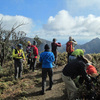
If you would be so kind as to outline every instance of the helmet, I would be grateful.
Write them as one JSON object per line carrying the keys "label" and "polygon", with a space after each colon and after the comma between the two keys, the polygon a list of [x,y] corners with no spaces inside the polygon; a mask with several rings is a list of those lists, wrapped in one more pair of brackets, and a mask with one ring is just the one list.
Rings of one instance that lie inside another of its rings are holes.
{"label": "helmet", "polygon": [[37,43],[34,39],[33,44],[33,45],[37,45]]}

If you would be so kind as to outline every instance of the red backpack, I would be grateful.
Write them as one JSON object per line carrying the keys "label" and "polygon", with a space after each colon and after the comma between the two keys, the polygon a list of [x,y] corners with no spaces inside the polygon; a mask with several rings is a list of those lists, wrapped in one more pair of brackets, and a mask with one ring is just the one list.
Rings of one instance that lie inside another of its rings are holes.
{"label": "red backpack", "polygon": [[72,41],[68,41],[70,42],[67,42],[66,46],[66,50],[68,53],[72,53],[74,51],[73,46],[73,45]]}

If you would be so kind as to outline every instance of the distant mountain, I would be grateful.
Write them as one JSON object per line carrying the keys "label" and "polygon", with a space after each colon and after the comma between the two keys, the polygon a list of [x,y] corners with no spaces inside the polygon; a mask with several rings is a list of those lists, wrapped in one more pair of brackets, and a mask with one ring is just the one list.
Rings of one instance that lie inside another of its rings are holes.
{"label": "distant mountain", "polygon": [[[96,38],[82,45],[76,45],[75,49],[85,49],[86,52],[84,53],[100,53],[100,39],[98,38]],[[51,49],[51,41],[50,41],[43,39],[39,39],[43,42],[42,43],[39,47],[40,52],[41,51],[44,51],[44,47],[46,43],[47,44],[50,46]],[[61,52],[66,52],[66,45],[65,44],[61,46],[63,47],[58,47],[58,51]],[[32,38],[30,38],[26,37],[26,41],[30,41],[32,43],[34,39]]]}
{"label": "distant mountain", "polygon": [[86,43],[82,45],[78,45],[77,44],[76,49],[80,48],[81,49],[85,49],[86,52],[84,53],[100,53],[100,39],[98,38],[96,38],[92,40],[91,41]]}

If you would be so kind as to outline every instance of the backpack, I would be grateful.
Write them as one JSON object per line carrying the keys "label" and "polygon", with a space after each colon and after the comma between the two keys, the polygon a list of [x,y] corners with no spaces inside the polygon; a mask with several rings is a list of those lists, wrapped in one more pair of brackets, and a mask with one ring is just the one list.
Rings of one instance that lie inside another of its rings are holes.
{"label": "backpack", "polygon": [[28,56],[30,58],[34,58],[34,51],[32,50],[36,47],[32,47],[29,49]]}
{"label": "backpack", "polygon": [[[17,49],[15,49],[15,54],[17,54]],[[17,59],[13,57],[13,60]]]}
{"label": "backpack", "polygon": [[74,51],[73,46],[73,45],[72,41],[68,41],[70,42],[67,42],[66,46],[66,50],[68,53],[72,53]]}

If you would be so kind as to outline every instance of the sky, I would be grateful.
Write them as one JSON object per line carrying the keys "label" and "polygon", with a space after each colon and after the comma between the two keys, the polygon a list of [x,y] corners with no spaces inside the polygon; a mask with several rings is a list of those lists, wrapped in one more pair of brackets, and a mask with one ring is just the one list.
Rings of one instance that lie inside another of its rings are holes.
{"label": "sky", "polygon": [[16,29],[16,32],[21,31],[25,31],[23,32],[27,33],[27,37],[34,38],[37,34],[39,38],[45,39],[50,41],[54,38],[58,39],[57,40],[57,42],[62,42],[60,43],[65,44],[68,40],[70,35],[71,36],[79,43],[77,44],[83,44],[95,38],[100,38],[100,0],[0,0],[0,20],[2,20],[3,24],[2,22],[3,29],[10,30],[14,25],[18,25],[22,23],[26,24]]}

